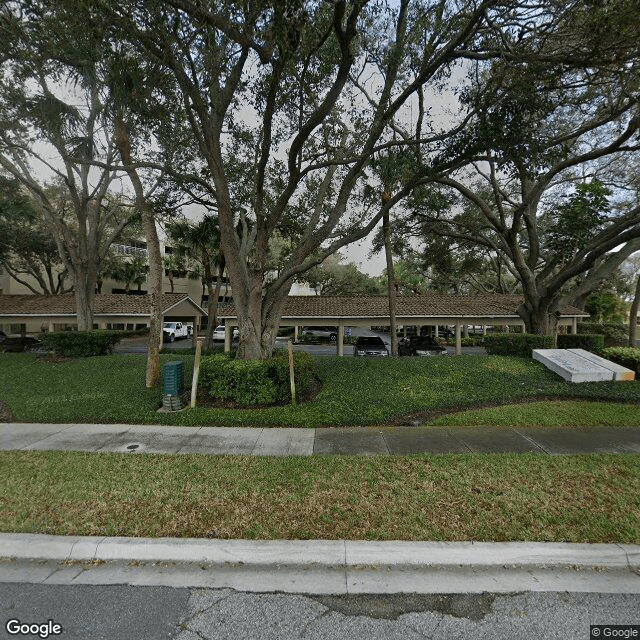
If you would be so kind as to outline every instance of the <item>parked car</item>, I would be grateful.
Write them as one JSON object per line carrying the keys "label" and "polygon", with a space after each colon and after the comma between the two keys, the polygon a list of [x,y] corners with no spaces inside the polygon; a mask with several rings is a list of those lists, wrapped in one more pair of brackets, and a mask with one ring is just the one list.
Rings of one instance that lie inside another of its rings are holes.
{"label": "parked car", "polygon": [[[213,341],[224,341],[225,335],[225,325],[220,325],[215,328],[213,335]],[[232,339],[237,340],[239,336],[239,332],[238,328],[233,328]]]}
{"label": "parked car", "polygon": [[191,336],[192,330],[192,326],[184,324],[181,322],[165,322],[163,325],[163,340],[167,342],[174,342],[174,340],[181,338],[187,338]]}
{"label": "parked car", "polygon": [[447,338],[451,338],[455,336],[455,332],[448,327],[444,326],[446,327],[439,327],[438,332],[439,336]]}
{"label": "parked car", "polygon": [[2,335],[0,338],[0,351],[5,352],[37,351],[41,345],[41,342],[36,338],[29,336],[10,336]]}
{"label": "parked car", "polygon": [[383,340],[377,336],[359,336],[356,341],[354,351],[354,356],[358,357],[361,356],[389,356],[389,352]]}
{"label": "parked car", "polygon": [[440,345],[433,337],[427,336],[414,336],[401,340],[398,345],[398,354],[401,356],[426,356],[443,355],[447,353],[446,348]]}
{"label": "parked car", "polygon": [[327,338],[332,341],[337,341],[338,329],[337,327],[306,327],[302,329],[301,334],[304,336],[314,336],[320,338]]}

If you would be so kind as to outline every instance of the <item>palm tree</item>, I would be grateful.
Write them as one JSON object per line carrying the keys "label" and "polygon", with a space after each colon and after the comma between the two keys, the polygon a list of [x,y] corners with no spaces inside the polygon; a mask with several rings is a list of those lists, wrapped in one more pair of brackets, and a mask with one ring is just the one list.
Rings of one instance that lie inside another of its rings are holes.
{"label": "palm tree", "polygon": [[[225,260],[220,247],[220,231],[217,217],[209,214],[204,216],[198,224],[193,225],[186,221],[177,222],[167,228],[167,233],[175,245],[174,250],[176,255],[192,260],[200,264],[202,268],[202,280],[207,289],[208,297],[208,306],[207,310],[208,320],[206,349],[211,349],[213,342],[213,332],[217,324],[217,308],[225,266]],[[217,272],[214,286],[213,270]]]}
{"label": "palm tree", "polygon": [[140,292],[142,284],[147,280],[148,266],[144,258],[139,255],[135,255],[131,260],[119,261],[114,261],[109,274],[112,278],[125,284],[125,293],[129,294],[131,284],[135,284]]}
{"label": "palm tree", "polygon": [[174,293],[174,279],[177,273],[185,272],[185,263],[184,258],[177,253],[172,253],[165,256],[163,260],[163,264],[168,276],[171,289],[171,293]]}

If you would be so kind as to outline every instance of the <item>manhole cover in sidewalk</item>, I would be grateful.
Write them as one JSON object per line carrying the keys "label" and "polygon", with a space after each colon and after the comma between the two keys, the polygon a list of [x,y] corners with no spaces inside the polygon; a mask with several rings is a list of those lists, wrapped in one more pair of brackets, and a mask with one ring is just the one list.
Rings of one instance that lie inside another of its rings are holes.
{"label": "manhole cover in sidewalk", "polygon": [[145,444],[133,442],[135,443],[130,443],[125,445],[120,448],[120,451],[131,452],[138,452],[142,451],[145,447],[144,445]]}

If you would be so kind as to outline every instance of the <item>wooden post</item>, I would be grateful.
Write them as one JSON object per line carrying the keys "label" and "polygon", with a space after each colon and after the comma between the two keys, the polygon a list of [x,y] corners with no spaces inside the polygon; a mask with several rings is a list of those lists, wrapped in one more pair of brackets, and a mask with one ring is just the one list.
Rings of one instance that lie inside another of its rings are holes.
{"label": "wooden post", "polygon": [[297,343],[298,341],[298,332],[299,328],[298,325],[294,325],[294,342]]}
{"label": "wooden post", "polygon": [[289,369],[290,377],[290,386],[291,390],[292,406],[296,406],[296,393],[295,388],[294,365],[294,358],[293,353],[292,344],[291,340],[288,340]]}
{"label": "wooden post", "polygon": [[[192,381],[191,396],[191,402],[190,404],[191,408],[195,408],[196,404],[196,398],[200,364],[202,348],[204,342],[204,338],[198,338],[197,340],[195,356],[194,363],[194,368]],[[195,333],[195,326],[194,331]]]}

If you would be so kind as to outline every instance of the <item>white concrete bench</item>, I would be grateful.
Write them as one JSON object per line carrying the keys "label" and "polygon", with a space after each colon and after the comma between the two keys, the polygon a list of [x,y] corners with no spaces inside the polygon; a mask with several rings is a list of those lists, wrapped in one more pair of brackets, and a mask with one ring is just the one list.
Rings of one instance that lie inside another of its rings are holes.
{"label": "white concrete bench", "polygon": [[635,372],[582,349],[533,349],[533,358],[568,381],[575,382],[621,380],[635,380]]}

